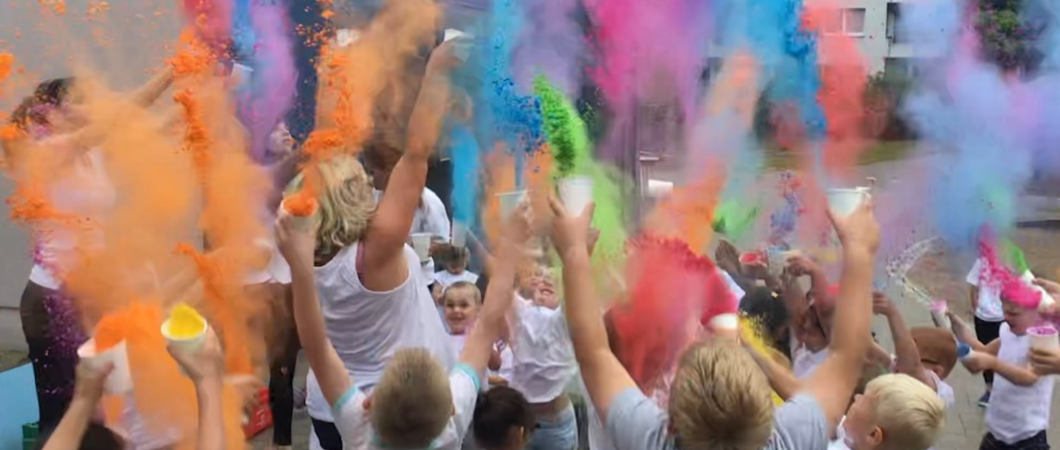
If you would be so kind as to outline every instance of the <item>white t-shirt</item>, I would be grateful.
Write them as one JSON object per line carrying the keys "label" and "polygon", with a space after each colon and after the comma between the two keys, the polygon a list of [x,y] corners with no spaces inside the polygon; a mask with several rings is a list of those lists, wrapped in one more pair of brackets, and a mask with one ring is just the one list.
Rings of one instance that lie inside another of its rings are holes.
{"label": "white t-shirt", "polygon": [[924,371],[933,379],[936,385],[936,391],[938,395],[943,402],[946,408],[952,407],[955,403],[955,396],[953,388],[939,377],[935,372],[928,370]]}
{"label": "white t-shirt", "polygon": [[[473,419],[474,410],[481,384],[479,375],[470,367],[464,364],[458,364],[452,370],[450,376],[450,386],[455,411],[442,433],[435,440],[429,448],[436,450],[459,450]],[[384,448],[374,434],[363,405],[366,395],[361,389],[355,386],[338,400],[332,408],[336,426],[342,438],[344,450],[375,450]]]}
{"label": "white t-shirt", "polygon": [[982,258],[978,258],[966,278],[966,282],[971,285],[978,287],[978,306],[975,312],[975,316],[984,321],[991,322],[999,322],[1004,320],[1004,314],[1002,308],[1000,297],[1000,288],[995,282],[985,279],[983,272],[985,268],[985,262]]}
{"label": "white t-shirt", "polygon": [[490,371],[490,375],[495,375],[510,381],[512,376],[514,360],[514,355],[510,345],[504,345],[499,351],[501,362],[500,368],[495,371]]}
{"label": "white t-shirt", "polygon": [[[270,258],[266,266],[261,270],[248,272],[244,278],[244,283],[248,285],[267,283],[274,283],[287,284],[291,283],[291,269],[277,247],[274,235],[271,235],[255,242],[260,246],[270,252]],[[272,226],[270,226],[268,231],[272,232]]]}
{"label": "white t-shirt", "polygon": [[478,275],[467,270],[465,270],[458,274],[453,274],[446,270],[445,270],[434,273],[433,278],[435,282],[441,284],[443,289],[458,282],[468,282],[474,284],[479,279]]}
{"label": "white t-shirt", "polygon": [[[444,204],[438,195],[428,188],[424,188],[421,198],[421,205],[415,212],[410,234],[428,233],[433,236],[448,240],[451,232],[450,225]],[[425,279],[429,283],[434,279],[435,267],[433,259],[429,259],[420,266]],[[374,193],[377,204],[381,199],[383,192],[375,189]]]}
{"label": "white t-shirt", "polygon": [[805,345],[798,344],[793,351],[793,358],[792,373],[798,379],[803,379],[810,376],[827,358],[829,354],[829,350],[827,347],[819,351],[815,352],[810,351]]}
{"label": "white t-shirt", "polygon": [[[994,379],[990,401],[986,411],[985,423],[989,432],[1000,441],[1011,445],[1034,436],[1038,433],[1049,428],[1050,410],[1054,380],[1054,377],[1040,377],[1036,383],[1026,387],[1016,385],[998,373]],[[1027,356],[1030,346],[1030,335],[1016,336],[1007,323],[1002,323],[999,335],[1001,343],[997,357],[999,361],[1018,367],[1027,367],[1029,363]]]}
{"label": "white t-shirt", "polygon": [[[419,260],[414,250],[406,244],[404,251],[410,275],[399,287],[387,292],[370,291],[362,285],[356,271],[357,243],[342,250],[324,266],[316,268],[316,283],[329,338],[350,374],[362,389],[370,392],[381,376],[385,365],[396,351],[403,348],[427,348],[447,369],[452,367],[456,359],[450,348],[448,336],[439,320],[435,304],[419,271]],[[315,376],[307,376],[307,406],[310,416],[319,420],[331,421],[330,409],[324,399]]]}
{"label": "white t-shirt", "polygon": [[577,372],[577,366],[563,311],[535,305],[516,294],[515,303],[516,323],[513,330],[513,365],[512,376],[509,380],[511,387],[521,392],[530,403],[548,403],[562,394]]}
{"label": "white t-shirt", "polygon": [[55,210],[89,219],[83,226],[44,221],[36,226],[44,236],[38,243],[40,261],[32,267],[29,278],[34,284],[58,291],[64,273],[51,273],[55,271],[64,272],[72,267],[61,267],[76,249],[102,248],[104,244],[104,235],[101,222],[106,220],[118,201],[115,188],[106,172],[101,149],[91,149],[68,166],[69,171],[64,170],[61,177],[50,181],[47,187],[48,198]]}
{"label": "white t-shirt", "polygon": [[177,427],[160,427],[161,424],[155,423],[149,428],[146,418],[135,408],[135,397],[131,393],[124,396],[123,401],[123,410],[120,421],[121,429],[115,431],[122,435],[126,450],[156,450],[170,447],[181,441],[182,437],[180,431]]}

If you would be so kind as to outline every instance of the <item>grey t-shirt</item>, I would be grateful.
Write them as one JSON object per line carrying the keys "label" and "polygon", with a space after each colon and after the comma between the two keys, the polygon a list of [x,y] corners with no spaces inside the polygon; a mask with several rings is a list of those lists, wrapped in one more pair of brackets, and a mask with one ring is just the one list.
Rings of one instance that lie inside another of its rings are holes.
{"label": "grey t-shirt", "polygon": [[[666,413],[636,388],[631,388],[620,393],[608,411],[606,429],[617,450],[679,450],[676,446],[672,435],[667,432],[668,424]],[[776,410],[774,417],[774,429],[768,444],[763,450],[826,450],[829,443],[828,422],[823,410],[815,398],[805,395],[797,395]]]}

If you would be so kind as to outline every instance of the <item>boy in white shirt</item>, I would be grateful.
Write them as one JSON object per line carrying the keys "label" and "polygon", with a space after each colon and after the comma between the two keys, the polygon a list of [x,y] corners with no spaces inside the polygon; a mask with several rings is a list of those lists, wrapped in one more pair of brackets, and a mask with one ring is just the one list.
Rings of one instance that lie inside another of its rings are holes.
{"label": "boy in white shirt", "polygon": [[386,364],[383,375],[369,398],[354,382],[328,339],[315,288],[313,266],[314,232],[311,228],[300,230],[291,217],[284,215],[276,226],[280,248],[291,267],[294,298],[294,313],[300,339],[325,398],[332,407],[336,425],[341,435],[344,449],[425,448],[455,450],[460,448],[471,423],[477,397],[481,387],[481,379],[491,355],[492,343],[498,339],[506,310],[510,305],[510,292],[514,285],[515,267],[519,253],[516,246],[528,240],[530,227],[526,209],[522,208],[506,226],[499,267],[493,278],[482,318],[469,337],[460,358],[460,362],[448,376],[442,366],[425,348],[408,348],[397,351]]}
{"label": "boy in white shirt", "polygon": [[990,370],[1001,376],[995,378],[991,401],[987,407],[985,422],[988,431],[981,443],[980,450],[1031,450],[1048,449],[1046,430],[1049,426],[1050,412],[1054,378],[1040,376],[1030,369],[1028,354],[1030,347],[1030,337],[1026,331],[1040,320],[1037,310],[1023,307],[1007,299],[1022,297],[1025,293],[1020,290],[1033,289],[1012,275],[1006,280],[999,280],[1005,322],[1001,326],[999,338],[985,345],[975,341],[968,325],[955,316],[951,316],[955,332],[960,340],[970,345],[975,352],[961,359],[962,364],[973,373]]}
{"label": "boy in white shirt", "polygon": [[831,450],[925,450],[936,442],[944,427],[946,414],[942,400],[925,384],[907,375],[901,374],[888,374],[876,378],[869,382],[863,395],[857,395],[838,431],[839,440],[828,448]]}

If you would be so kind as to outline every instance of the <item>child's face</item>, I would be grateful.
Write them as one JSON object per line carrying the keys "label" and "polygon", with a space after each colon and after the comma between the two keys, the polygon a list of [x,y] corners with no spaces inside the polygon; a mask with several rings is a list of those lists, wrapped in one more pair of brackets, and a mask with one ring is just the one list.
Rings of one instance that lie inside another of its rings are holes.
{"label": "child's face", "polygon": [[1014,334],[1021,336],[1025,334],[1028,328],[1034,326],[1039,319],[1036,310],[1025,309],[1014,303],[1003,299],[1002,303],[1005,319]]}
{"label": "child's face", "polygon": [[464,334],[477,317],[479,308],[472,292],[460,291],[446,293],[444,303],[446,321],[452,334]]}
{"label": "child's face", "polygon": [[849,408],[842,426],[845,435],[844,440],[848,447],[860,450],[877,448],[881,443],[883,438],[882,430],[876,424],[875,404],[876,404],[875,394],[871,392],[856,395],[854,401]]}

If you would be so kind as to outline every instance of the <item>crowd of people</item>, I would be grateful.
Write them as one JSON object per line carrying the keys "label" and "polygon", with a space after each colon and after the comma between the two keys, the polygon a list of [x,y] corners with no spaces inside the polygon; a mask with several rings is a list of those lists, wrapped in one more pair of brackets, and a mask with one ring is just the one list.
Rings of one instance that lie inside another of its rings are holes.
{"label": "crowd of people", "polygon": [[[488,248],[472,237],[464,247],[447,241],[453,231],[444,204],[425,184],[434,145],[411,137],[396,149],[392,141],[369,142],[358,156],[342,155],[317,165],[323,183],[311,227],[300,226],[300,218],[281,212],[274,222],[276,255],[266,271],[247,283],[265,286],[278,306],[290,311],[293,322],[274,356],[270,380],[277,447],[290,446],[293,367],[299,346],[308,359],[307,408],[312,421],[311,449],[394,449],[573,450],[579,448],[579,428],[587,429],[591,450],[731,449],[736,450],[927,450],[938,443],[955,393],[945,381],[958,362],[986,379],[986,429],[980,449],[1046,449],[1054,375],[1060,373],[1060,349],[1033,348],[1028,330],[1056,317],[1055,307],[1030,308],[993,283],[978,264],[968,278],[973,294],[975,329],[951,313],[952,327],[909,328],[894,302],[872,288],[880,233],[870,199],[849,216],[828,213],[842,246],[841,276],[831,281],[819,261],[792,252],[776,267],[763,258],[745,261],[734,245],[722,241],[714,257],[747,324],[755,324],[757,339],[740,330],[690,319],[697,338],[651,387],[634,381],[622,349],[624,340],[639,338],[618,332],[611,319],[623,301],[606,304],[598,293],[591,259],[597,234],[591,227],[594,207],[572,212],[551,196],[549,231],[538,229],[531,206],[522,203],[503,222],[500,239]],[[23,297],[23,324],[33,360],[43,427],[51,430],[40,446],[47,450],[80,448],[155,448],[132,434],[109,430],[93,421],[109,368],[90,370],[72,352],[86,337],[58,330],[77,330],[49,258],[73,245],[52,234]],[[58,120],[76,112],[70,79],[43,83],[12,120],[40,146],[70,152],[68,175],[98,181],[98,191],[70,193],[55,187],[56,205],[100,217],[116,197],[93,150],[95,133]],[[200,351],[172,348],[173,356],[196,386],[199,421],[194,448],[210,450],[224,447],[221,412],[224,354],[211,331]],[[436,103],[424,98],[413,109],[408,129],[438,128],[439,115],[422,112]],[[893,353],[876,344],[870,331],[873,313],[887,319],[894,344]],[[167,88],[173,74],[167,72],[135,94],[137,101],[151,103]],[[436,239],[426,259],[411,247],[411,235],[427,233]],[[427,63],[427,79],[444,76],[445,45]],[[1060,297],[1060,285],[1046,280],[1033,281],[1053,297]],[[578,398],[585,399],[588,416],[579,422],[574,406]],[[7,146],[17,167],[19,147]],[[305,181],[295,176],[291,190]]]}

